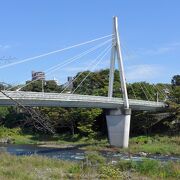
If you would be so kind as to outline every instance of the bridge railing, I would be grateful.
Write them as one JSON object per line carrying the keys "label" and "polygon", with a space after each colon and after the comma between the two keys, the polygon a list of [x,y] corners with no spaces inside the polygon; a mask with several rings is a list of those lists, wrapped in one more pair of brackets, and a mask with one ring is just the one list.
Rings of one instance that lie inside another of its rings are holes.
{"label": "bridge railing", "polygon": [[[122,98],[107,97],[101,96],[82,95],[75,94],[71,94],[63,93],[64,94],[56,93],[52,93],[34,92],[16,91],[6,91],[6,94],[15,99],[24,100],[22,99],[31,100],[42,100],[63,101],[74,101],[93,102],[97,102],[115,104],[123,104],[123,102]],[[129,99],[130,105],[134,105],[136,106],[140,105],[157,107],[164,106],[164,103],[160,102],[150,101],[141,100]],[[7,97],[0,93],[0,98],[5,99],[7,99]]]}

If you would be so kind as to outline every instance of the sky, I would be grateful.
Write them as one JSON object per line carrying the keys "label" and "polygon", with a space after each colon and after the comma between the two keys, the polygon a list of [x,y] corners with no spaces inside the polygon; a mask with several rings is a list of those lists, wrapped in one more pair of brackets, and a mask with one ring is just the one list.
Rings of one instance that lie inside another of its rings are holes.
{"label": "sky", "polygon": [[[180,74],[180,7],[180,0],[151,0],[147,1],[143,0],[75,0],[25,0],[0,0],[0,82],[5,82],[13,84],[19,84],[31,79],[31,70],[48,72],[48,69],[66,62],[71,58],[101,44],[106,41],[109,41],[99,48],[69,64],[52,72],[47,75],[47,79],[57,78],[60,83],[64,83],[68,76],[74,76],[77,72],[87,70],[98,70],[108,68],[110,63],[110,54],[111,38],[110,36],[101,40],[71,49],[46,56],[28,62],[6,67],[2,66],[46,53],[57,50],[112,34],[112,22],[113,16],[118,16],[119,28],[125,73],[127,82],[144,81],[155,83],[161,82],[166,83],[170,83],[173,75]],[[98,57],[105,49],[109,50],[103,58]]]}

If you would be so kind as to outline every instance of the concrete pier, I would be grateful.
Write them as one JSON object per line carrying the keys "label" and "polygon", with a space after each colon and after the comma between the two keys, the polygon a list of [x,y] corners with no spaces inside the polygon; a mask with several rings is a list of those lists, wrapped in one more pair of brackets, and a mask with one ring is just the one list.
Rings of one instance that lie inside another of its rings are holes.
{"label": "concrete pier", "polygon": [[119,147],[127,148],[128,146],[129,141],[130,123],[131,113],[131,109],[114,109],[108,111],[106,117],[108,132],[108,134],[110,145],[114,146]]}

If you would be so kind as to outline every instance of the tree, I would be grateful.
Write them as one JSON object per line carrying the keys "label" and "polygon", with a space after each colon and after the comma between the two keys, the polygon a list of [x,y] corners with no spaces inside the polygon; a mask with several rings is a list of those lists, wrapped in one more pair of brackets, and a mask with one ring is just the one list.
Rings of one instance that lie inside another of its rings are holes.
{"label": "tree", "polygon": [[21,89],[24,91],[40,92],[42,92],[43,89],[45,93],[46,92],[61,92],[62,90],[62,88],[56,84],[57,83],[53,80],[46,81],[38,80],[39,81],[35,81],[31,83],[31,81],[28,81],[27,83],[28,85]]}
{"label": "tree", "polygon": [[180,86],[180,75],[174,75],[171,81],[172,85],[175,86]]}
{"label": "tree", "polygon": [[79,113],[75,115],[77,115],[77,116],[80,120],[77,125],[77,127],[81,135],[90,137],[90,138],[94,136],[95,134],[95,132],[93,128],[94,122],[95,122],[97,117],[102,113],[102,110],[101,109],[97,109],[93,108],[94,109],[88,109],[88,110],[83,108],[83,109],[78,108],[78,111],[74,113]]}

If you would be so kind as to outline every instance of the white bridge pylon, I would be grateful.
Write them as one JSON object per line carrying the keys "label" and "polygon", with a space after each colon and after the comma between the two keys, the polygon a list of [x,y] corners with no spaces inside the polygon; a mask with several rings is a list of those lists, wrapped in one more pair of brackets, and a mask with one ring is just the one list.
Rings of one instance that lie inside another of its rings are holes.
{"label": "white bridge pylon", "polygon": [[112,39],[111,61],[110,65],[109,82],[108,97],[112,98],[113,94],[114,71],[115,69],[115,60],[117,56],[119,75],[120,73],[120,79],[121,87],[123,98],[123,102],[124,106],[120,109],[110,109],[107,114],[106,116],[108,131],[109,140],[111,145],[121,147],[128,147],[129,141],[130,122],[131,114],[131,110],[129,107],[129,101],[127,91],[125,76],[123,63],[121,49],[120,45],[120,41],[118,29],[118,19],[117,17],[113,17],[113,29],[114,39]]}
{"label": "white bridge pylon", "polygon": [[120,41],[118,29],[118,19],[117,17],[113,17],[113,30],[114,38],[112,40],[111,60],[110,65],[109,83],[108,96],[108,97],[112,97],[113,95],[113,84],[114,80],[115,62],[115,58],[117,57],[118,64],[118,68],[120,76],[120,80],[122,91],[124,102],[124,106],[125,108],[129,108],[129,104],[127,90],[125,77],[124,70],[123,62],[122,57],[121,49],[120,45]]}

